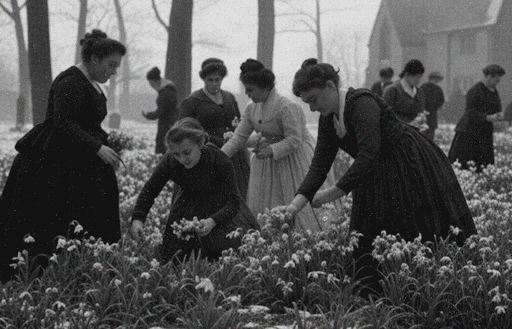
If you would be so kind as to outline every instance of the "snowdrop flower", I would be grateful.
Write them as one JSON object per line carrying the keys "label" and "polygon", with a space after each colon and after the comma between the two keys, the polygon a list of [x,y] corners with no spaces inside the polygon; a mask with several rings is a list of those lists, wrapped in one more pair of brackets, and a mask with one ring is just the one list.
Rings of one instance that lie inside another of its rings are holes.
{"label": "snowdrop flower", "polygon": [[58,257],[54,252],[53,254],[50,258],[49,260],[52,262],[57,263],[58,263]]}
{"label": "snowdrop flower", "polygon": [[103,265],[101,263],[97,262],[95,263],[94,263],[92,268],[99,271],[103,269]]}
{"label": "snowdrop flower", "polygon": [[144,272],[139,276],[143,279],[149,280],[148,279],[150,278],[150,274],[148,272]]}
{"label": "snowdrop flower", "polygon": [[123,282],[119,279],[115,279],[114,281],[114,285],[117,287],[119,287],[122,283]]}
{"label": "snowdrop flower", "polygon": [[212,292],[214,291],[214,287],[212,283],[209,278],[200,278],[196,277],[196,282],[198,282],[198,283],[195,287],[196,290],[203,289],[205,293],[206,292]]}
{"label": "snowdrop flower", "polygon": [[291,260],[287,262],[284,266],[285,269],[291,268],[295,268],[295,262],[294,264],[293,260]]}
{"label": "snowdrop flower", "polygon": [[338,282],[341,281],[337,278],[332,274],[332,273],[328,275],[327,280],[328,283],[333,284]]}
{"label": "snowdrop flower", "polygon": [[323,268],[327,268],[327,263],[325,260],[321,262],[321,267]]}
{"label": "snowdrop flower", "polygon": [[50,287],[46,289],[45,292],[46,294],[57,293],[58,293],[58,289],[55,287]]}
{"label": "snowdrop flower", "polygon": [[66,240],[65,239],[61,237],[61,238],[58,239],[57,248],[57,249],[61,249],[65,248],[66,244]]}
{"label": "snowdrop flower", "polygon": [[29,234],[24,237],[24,242],[27,243],[34,243],[35,241],[35,239]]}
{"label": "snowdrop flower", "polygon": [[56,312],[51,309],[46,309],[45,312],[45,317],[50,317],[56,315]]}
{"label": "snowdrop flower", "polygon": [[21,299],[23,299],[27,297],[30,299],[32,299],[32,297],[30,293],[26,291],[25,291],[23,292],[19,295],[20,300]]}
{"label": "snowdrop flower", "polygon": [[153,258],[150,264],[153,269],[159,267],[160,265],[160,263],[154,258]]}
{"label": "snowdrop flower", "polygon": [[83,227],[77,222],[75,227],[74,232],[76,234],[78,234],[83,231]]}
{"label": "snowdrop flower", "polygon": [[506,308],[507,310],[508,306],[496,306],[495,309],[496,313],[499,314],[506,314]]}
{"label": "snowdrop flower", "polygon": [[144,299],[148,299],[152,297],[152,294],[148,292],[147,292],[143,294],[142,297]]}
{"label": "snowdrop flower", "polygon": [[63,302],[59,301],[56,301],[53,305],[53,307],[57,307],[57,309],[61,309],[61,308],[65,309],[66,307],[66,306]]}

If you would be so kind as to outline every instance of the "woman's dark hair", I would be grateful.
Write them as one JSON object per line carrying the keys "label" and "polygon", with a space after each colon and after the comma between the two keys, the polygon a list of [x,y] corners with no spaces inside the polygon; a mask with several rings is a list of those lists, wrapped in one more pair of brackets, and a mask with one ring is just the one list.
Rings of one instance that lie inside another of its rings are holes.
{"label": "woman's dark hair", "polygon": [[86,33],[85,37],[80,40],[81,50],[81,55],[83,62],[88,63],[90,62],[93,55],[97,57],[101,60],[106,57],[113,54],[118,54],[124,56],[126,52],[126,48],[123,44],[118,41],[108,38],[106,34],[102,31],[98,29],[94,29],[91,33]]}
{"label": "woman's dark hair", "polygon": [[147,80],[160,81],[161,79],[161,72],[159,68],[155,66],[148,71],[146,75]]}
{"label": "woman's dark hair", "polygon": [[385,78],[392,78],[394,74],[394,70],[390,67],[388,67],[381,69],[379,72],[379,76]]}
{"label": "woman's dark hair", "polygon": [[199,73],[200,78],[204,80],[207,76],[216,73],[220,74],[221,78],[223,79],[227,74],[227,69],[223,61],[217,58],[209,58],[205,60],[204,60],[201,66],[201,69]]}
{"label": "woman's dark hair", "polygon": [[400,73],[399,78],[403,78],[406,73],[410,75],[413,75],[424,74],[425,70],[425,69],[421,61],[416,59],[413,59],[406,63],[406,64],[402,72]]}
{"label": "woman's dark hair", "polygon": [[179,143],[186,139],[189,139],[193,142],[197,144],[202,146],[205,142],[207,136],[205,131],[201,124],[195,119],[190,117],[186,117],[177,121],[166,134],[165,141],[168,148],[171,143]]}
{"label": "woman's dark hair", "polygon": [[270,70],[264,67],[262,63],[256,60],[252,59],[248,59],[243,63],[241,64],[240,69],[241,71],[239,79],[243,83],[253,84],[263,89],[272,89],[275,85],[275,77],[274,73]]}
{"label": "woman's dark hair", "polygon": [[491,64],[483,68],[483,74],[486,76],[490,76],[494,77],[499,76],[504,76],[506,72],[505,71],[502,67],[496,64]]}
{"label": "woman's dark hair", "polygon": [[301,93],[308,91],[314,88],[325,88],[328,81],[332,81],[335,85],[339,89],[339,80],[340,80],[338,72],[332,65],[325,63],[318,63],[318,59],[311,58],[304,61],[300,69],[296,72],[293,83],[293,93],[299,98]]}

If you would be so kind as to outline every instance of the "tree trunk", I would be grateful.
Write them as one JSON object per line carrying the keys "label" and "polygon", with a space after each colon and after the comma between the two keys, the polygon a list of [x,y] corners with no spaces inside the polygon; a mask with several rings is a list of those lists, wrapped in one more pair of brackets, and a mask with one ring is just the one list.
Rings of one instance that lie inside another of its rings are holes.
{"label": "tree trunk", "polygon": [[[122,64],[122,77],[121,81],[122,83],[122,87],[119,100],[119,111],[126,110],[128,106],[130,98],[130,71],[129,52],[123,57]],[[114,0],[114,3],[116,11],[116,15],[118,19],[119,31],[119,41],[126,46],[127,44],[127,34],[121,5],[119,0]]]}
{"label": "tree trunk", "polygon": [[168,45],[166,59],[165,78],[172,80],[176,84],[177,92],[178,104],[191,93],[191,74],[192,52],[192,28],[193,0],[182,0],[180,1],[173,1],[172,4],[168,29]]}
{"label": "tree trunk", "polygon": [[323,61],[323,45],[321,29],[321,19],[320,4],[320,0],[316,0],[316,21],[315,19],[316,29],[317,49],[317,56],[318,62],[322,63]]}
{"label": "tree trunk", "polygon": [[264,64],[265,68],[272,69],[275,33],[275,15],[274,0],[258,0],[258,30],[257,53],[257,59]]}
{"label": "tree trunk", "polygon": [[34,125],[44,121],[47,108],[47,99],[52,81],[50,44],[49,27],[48,0],[27,0],[28,46],[28,54],[30,71],[30,75],[32,98],[32,107],[33,121]]}
{"label": "tree trunk", "polygon": [[27,112],[27,105],[29,101],[30,93],[30,86],[28,57],[24,35],[23,29],[23,25],[20,12],[21,10],[17,0],[11,0],[12,12],[12,18],[14,22],[18,49],[18,57],[19,63],[18,67],[19,83],[19,94],[17,104],[16,127],[21,128],[25,124],[28,117]]}
{"label": "tree trunk", "polygon": [[80,41],[85,35],[86,25],[88,10],[88,0],[79,0],[80,4],[78,24],[77,37],[76,49],[75,54],[75,62],[76,64],[81,62],[81,50]]}

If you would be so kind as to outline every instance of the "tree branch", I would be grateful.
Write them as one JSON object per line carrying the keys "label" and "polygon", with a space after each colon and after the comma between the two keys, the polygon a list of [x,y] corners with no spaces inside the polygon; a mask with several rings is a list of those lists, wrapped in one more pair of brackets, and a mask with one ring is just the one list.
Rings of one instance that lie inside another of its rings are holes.
{"label": "tree branch", "polygon": [[12,20],[13,18],[13,16],[14,8],[12,12],[10,11],[9,10],[1,1],[0,3],[0,7]]}
{"label": "tree branch", "polygon": [[155,0],[151,0],[152,2],[152,6],[155,13],[156,18],[159,23],[168,31],[170,27],[165,22],[160,15],[160,14],[156,5],[156,4]]}

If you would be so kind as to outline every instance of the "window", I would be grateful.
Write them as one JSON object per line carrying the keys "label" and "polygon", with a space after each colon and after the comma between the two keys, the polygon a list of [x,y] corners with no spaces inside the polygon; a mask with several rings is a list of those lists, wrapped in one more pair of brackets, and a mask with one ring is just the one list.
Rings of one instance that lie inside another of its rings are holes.
{"label": "window", "polygon": [[476,51],[476,35],[475,33],[471,31],[472,32],[462,32],[460,35],[460,54],[463,55],[467,55],[474,54]]}

